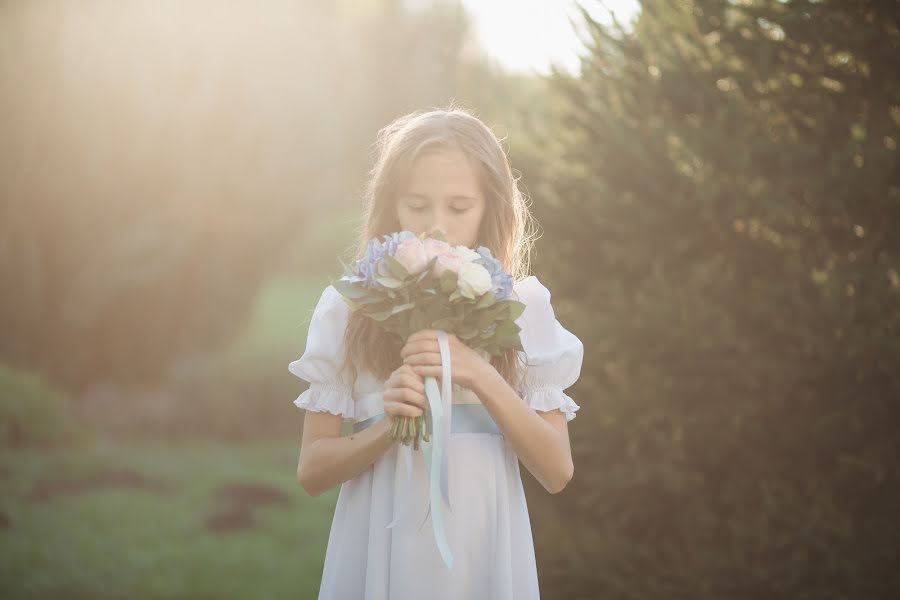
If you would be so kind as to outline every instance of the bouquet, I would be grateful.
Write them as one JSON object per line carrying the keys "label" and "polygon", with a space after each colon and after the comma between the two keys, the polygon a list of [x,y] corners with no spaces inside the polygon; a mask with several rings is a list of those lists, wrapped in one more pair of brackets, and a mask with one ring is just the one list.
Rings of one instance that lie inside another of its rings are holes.
{"label": "bouquet", "polygon": [[[359,312],[376,322],[383,330],[397,334],[404,340],[421,329],[432,328],[454,334],[469,347],[482,349],[492,356],[499,355],[502,347],[522,350],[518,326],[515,321],[525,308],[524,304],[510,298],[513,281],[487,247],[480,246],[474,250],[464,246],[450,246],[440,234],[417,236],[409,231],[400,231],[369,241],[364,257],[350,267],[344,264],[345,275],[332,283],[353,312]],[[418,450],[421,440],[428,441],[429,416],[427,410],[419,418],[403,417],[396,420],[390,437]],[[425,380],[427,394],[436,394],[437,379],[428,376]]]}

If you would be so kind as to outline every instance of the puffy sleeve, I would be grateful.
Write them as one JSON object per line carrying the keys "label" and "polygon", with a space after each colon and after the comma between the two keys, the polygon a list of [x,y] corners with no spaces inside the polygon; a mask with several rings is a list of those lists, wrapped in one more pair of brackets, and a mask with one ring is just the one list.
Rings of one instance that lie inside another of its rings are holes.
{"label": "puffy sleeve", "polygon": [[575,413],[580,407],[563,391],[575,383],[580,374],[583,358],[583,344],[579,338],[562,326],[555,316],[550,291],[532,276],[520,282],[517,288],[518,299],[527,306],[516,322],[521,328],[520,337],[525,355],[525,364],[520,393],[529,406],[537,411],[559,410],[565,413],[567,422],[575,418]]}
{"label": "puffy sleeve", "polygon": [[323,292],[313,312],[308,329],[306,347],[302,356],[288,365],[289,372],[301,379],[309,382],[309,387],[293,402],[297,407],[311,411],[332,413],[341,416],[345,419],[352,419],[354,415],[354,404],[352,398],[352,387],[347,377],[339,368],[345,354],[343,336],[350,318],[350,310],[339,293],[333,286],[329,285]]}

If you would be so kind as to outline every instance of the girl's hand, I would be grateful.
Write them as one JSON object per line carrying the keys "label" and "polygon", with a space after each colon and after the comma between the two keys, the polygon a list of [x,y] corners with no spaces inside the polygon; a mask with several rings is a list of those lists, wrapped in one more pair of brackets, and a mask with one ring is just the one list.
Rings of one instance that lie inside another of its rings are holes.
{"label": "girl's hand", "polygon": [[[442,371],[440,350],[437,338],[437,330],[431,329],[423,329],[411,335],[401,350],[401,356],[405,364],[412,366],[414,373],[421,377],[432,376],[440,381]],[[447,333],[450,352],[451,381],[469,389],[474,389],[475,383],[493,367],[484,357],[461,341],[456,335]]]}
{"label": "girl's hand", "polygon": [[414,372],[411,366],[404,364],[397,368],[386,381],[384,387],[384,411],[394,419],[403,416],[416,418],[422,415],[427,405],[423,378]]}

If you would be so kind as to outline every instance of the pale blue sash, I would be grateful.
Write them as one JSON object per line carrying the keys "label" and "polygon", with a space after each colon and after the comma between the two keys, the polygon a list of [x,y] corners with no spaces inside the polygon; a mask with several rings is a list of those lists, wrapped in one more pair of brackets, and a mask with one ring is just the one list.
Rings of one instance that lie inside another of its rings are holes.
{"label": "pale blue sash", "polygon": [[[479,403],[464,404],[453,403],[453,419],[451,423],[451,433],[478,433],[501,434],[501,431],[485,407]],[[386,417],[383,412],[367,419],[353,424],[353,432],[357,433]],[[428,427],[429,434],[433,434],[433,424],[429,420]]]}

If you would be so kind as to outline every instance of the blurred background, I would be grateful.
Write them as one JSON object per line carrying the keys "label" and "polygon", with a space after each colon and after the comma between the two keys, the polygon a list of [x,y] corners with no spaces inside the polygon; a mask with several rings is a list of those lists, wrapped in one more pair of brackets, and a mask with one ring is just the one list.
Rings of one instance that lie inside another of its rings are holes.
{"label": "blurred background", "polygon": [[461,103],[487,122],[503,141],[542,229],[533,271],[551,290],[558,319],[586,343],[582,377],[568,392],[583,407],[570,427],[577,474],[562,494],[548,495],[523,467],[543,597],[572,599],[771,598],[900,598],[900,233],[900,68],[900,10],[895,3],[867,0],[653,0],[637,1],[314,0],[7,0],[0,3],[0,596],[4,598],[315,598],[338,488],[312,499],[295,481],[303,414],[292,403],[306,385],[288,373],[287,364],[301,355],[313,306],[353,241],[372,142],[378,129],[409,110]]}

